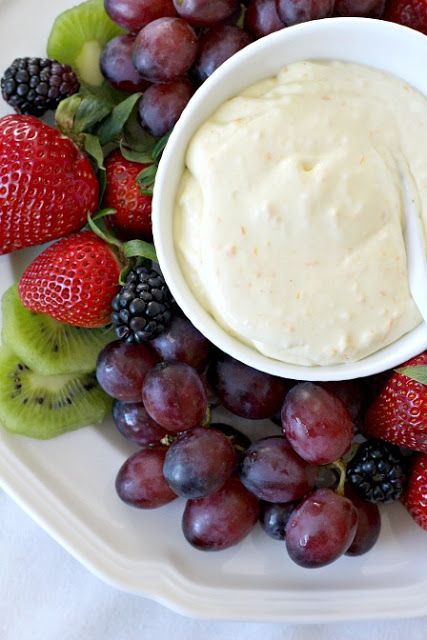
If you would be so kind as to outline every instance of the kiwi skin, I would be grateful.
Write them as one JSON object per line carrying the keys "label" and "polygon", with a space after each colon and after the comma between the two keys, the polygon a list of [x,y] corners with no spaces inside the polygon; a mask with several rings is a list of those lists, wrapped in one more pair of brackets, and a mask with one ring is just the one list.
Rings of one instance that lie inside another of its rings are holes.
{"label": "kiwi skin", "polygon": [[43,375],[56,375],[91,372],[95,370],[98,353],[105,345],[116,338],[112,328],[87,329],[73,326],[63,323],[44,314],[37,314],[27,309],[20,301],[17,284],[13,284],[4,294],[2,300],[2,342],[18,355],[26,365],[36,372]]}
{"label": "kiwi skin", "polygon": [[101,422],[112,409],[112,399],[100,388],[93,372],[80,375],[42,376],[32,371],[15,353],[5,346],[0,346],[0,422],[7,431],[38,439],[48,439],[84,426]]}
{"label": "kiwi skin", "polygon": [[57,15],[48,38],[47,49],[48,57],[70,65],[79,78],[80,82],[93,90],[99,89],[105,85],[104,79],[100,70],[99,63],[101,52],[109,40],[126,32],[112,21],[105,11],[103,0],[87,0]]}

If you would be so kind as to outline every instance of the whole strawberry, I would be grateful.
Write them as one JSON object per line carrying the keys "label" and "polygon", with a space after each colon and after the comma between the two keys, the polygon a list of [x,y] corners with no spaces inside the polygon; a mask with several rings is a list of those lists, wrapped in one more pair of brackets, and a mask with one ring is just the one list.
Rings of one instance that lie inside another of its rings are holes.
{"label": "whole strawberry", "polygon": [[21,248],[40,244],[80,229],[85,225],[88,212],[93,213],[97,209],[99,193],[99,185],[95,174],[88,160],[71,140],[65,137],[57,130],[47,125],[33,116],[15,114],[5,116],[0,119],[0,254],[4,254]]}
{"label": "whole strawberry", "polygon": [[427,385],[420,380],[427,380],[427,350],[405,363],[391,374],[366,412],[363,423],[362,430],[367,437],[375,437],[417,451],[427,453]]}
{"label": "whole strawberry", "polygon": [[18,289],[21,301],[27,308],[37,313],[43,313],[69,324],[88,328],[104,326],[110,322],[112,299],[119,289],[118,285],[121,266],[118,259],[109,245],[92,231],[81,231],[59,240],[48,247],[30,264],[21,277]]}
{"label": "whole strawberry", "polygon": [[404,25],[419,31],[427,35],[427,0],[389,0],[386,6],[385,12],[383,16],[384,19]]}
{"label": "whole strawberry", "polygon": [[116,212],[111,220],[111,224],[126,238],[138,238],[149,241],[152,237],[151,215],[152,195],[141,194],[141,188],[136,179],[139,173],[151,165],[130,161],[123,157],[119,148],[109,154],[105,160],[106,178],[106,186],[103,199],[103,206],[107,208],[114,208]]}
{"label": "whole strawberry", "polygon": [[405,506],[412,517],[421,527],[427,531],[427,454],[416,454],[411,462],[405,493],[402,497],[402,501]]}

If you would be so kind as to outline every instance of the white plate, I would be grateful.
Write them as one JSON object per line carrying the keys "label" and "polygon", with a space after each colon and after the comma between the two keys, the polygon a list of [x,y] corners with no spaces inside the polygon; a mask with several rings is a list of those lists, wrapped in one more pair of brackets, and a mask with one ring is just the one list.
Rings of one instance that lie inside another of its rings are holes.
{"label": "white plate", "polygon": [[[151,511],[140,511],[124,505],[115,494],[114,481],[118,468],[133,449],[117,432],[109,420],[103,426],[83,428],[50,441],[34,441],[24,437],[10,435],[0,428],[0,481],[5,490],[46,530],[88,568],[105,581],[121,589],[150,597],[182,613],[199,617],[257,620],[312,622],[352,619],[407,617],[427,614],[427,534],[414,524],[400,503],[382,508],[383,524],[380,540],[374,550],[359,559],[344,557],[333,565],[312,571],[300,569],[287,558],[283,544],[269,539],[258,526],[243,543],[224,552],[206,553],[195,550],[186,543],[181,532],[180,521],[184,501],[180,499],[162,509]],[[66,0],[39,0],[36,4],[26,0],[0,1],[0,66],[3,70],[14,57],[24,55],[44,55],[44,44],[55,14],[73,4]],[[34,252],[30,250],[0,258],[0,294],[16,279]]]}

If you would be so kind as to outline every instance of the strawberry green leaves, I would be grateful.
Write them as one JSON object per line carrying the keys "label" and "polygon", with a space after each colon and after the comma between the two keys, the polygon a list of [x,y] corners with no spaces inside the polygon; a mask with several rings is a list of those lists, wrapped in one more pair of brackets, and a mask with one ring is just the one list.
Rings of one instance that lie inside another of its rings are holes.
{"label": "strawberry green leaves", "polygon": [[142,170],[140,174],[137,177],[137,181],[141,189],[141,193],[144,195],[152,195],[153,191],[154,183],[157,170],[157,164],[152,164]]}
{"label": "strawberry green leaves", "polygon": [[142,93],[134,93],[115,105],[101,96],[91,93],[87,89],[62,101],[56,112],[56,124],[63,134],[71,138],[85,151],[99,171],[99,175],[102,193],[105,179],[104,170],[104,164],[105,146],[113,144],[118,144],[124,158],[130,161],[150,165],[143,168],[137,179],[143,195],[152,195],[155,177],[159,160],[169,138],[170,132],[161,138],[156,138],[142,131],[136,120],[136,109]]}
{"label": "strawberry green leaves", "polygon": [[427,385],[427,366],[423,365],[415,365],[413,366],[409,366],[403,367],[396,369],[397,372],[425,385]]}
{"label": "strawberry green leaves", "polygon": [[119,283],[123,285],[125,281],[127,273],[132,269],[142,264],[146,264],[148,261],[158,263],[157,255],[153,244],[139,239],[135,239],[124,242],[120,241],[115,235],[108,230],[105,224],[105,217],[116,213],[114,209],[106,208],[99,211],[92,216],[88,215],[88,227],[100,238],[106,243],[119,249],[122,264],[124,265],[120,273],[119,279]]}
{"label": "strawberry green leaves", "polygon": [[131,95],[123,101],[116,105],[104,120],[96,127],[96,134],[100,141],[101,146],[105,146],[107,144],[116,140],[120,134],[125,124],[131,115],[134,108],[142,94],[140,93],[136,93]]}

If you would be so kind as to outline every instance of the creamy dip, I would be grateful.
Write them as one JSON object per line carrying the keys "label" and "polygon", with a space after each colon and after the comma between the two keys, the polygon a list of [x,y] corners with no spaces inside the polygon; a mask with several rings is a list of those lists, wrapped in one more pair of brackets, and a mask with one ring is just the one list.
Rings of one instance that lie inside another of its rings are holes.
{"label": "creamy dip", "polygon": [[410,197],[427,227],[427,99],[396,77],[354,63],[305,61],[291,64],[274,77],[254,85],[220,107],[198,130],[190,142],[176,204],[174,231],[177,254],[187,282],[202,305],[227,332],[266,355],[284,362],[305,365],[330,365],[358,360],[395,341],[422,321],[409,290],[404,233],[405,221],[405,197]]}

